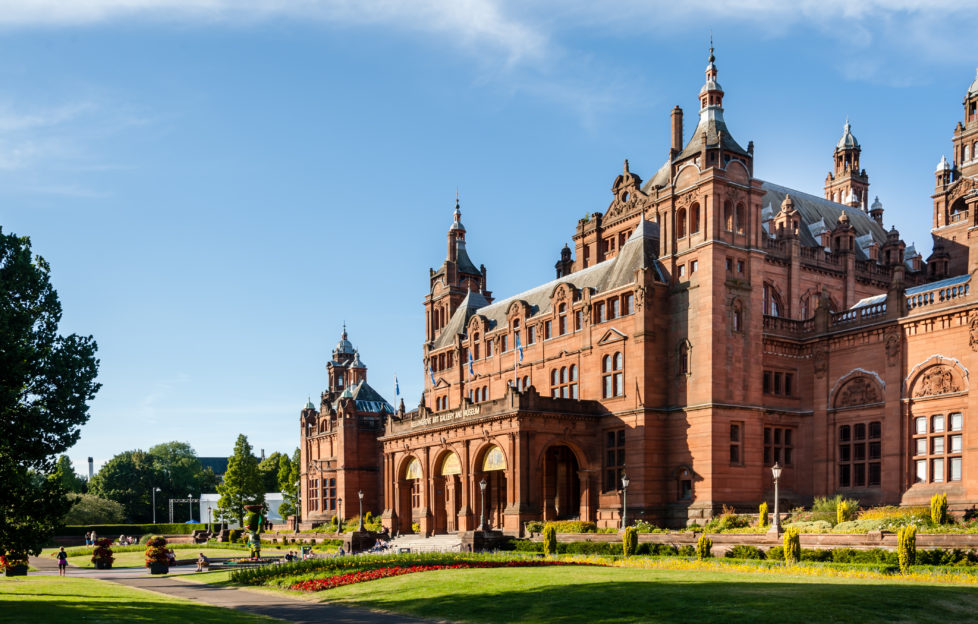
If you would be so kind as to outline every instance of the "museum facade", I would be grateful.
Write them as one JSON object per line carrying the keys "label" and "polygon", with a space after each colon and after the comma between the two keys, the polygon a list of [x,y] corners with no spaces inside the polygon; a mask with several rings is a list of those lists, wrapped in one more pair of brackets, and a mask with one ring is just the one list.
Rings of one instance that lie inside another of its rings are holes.
{"label": "museum facade", "polygon": [[925,505],[932,494],[946,491],[951,509],[960,512],[978,504],[978,427],[969,374],[978,364],[978,304],[969,282],[978,262],[978,78],[965,93],[964,114],[953,132],[953,156],[938,165],[933,196],[933,253],[925,259],[885,222],[882,203],[870,200],[868,175],[860,160],[861,148],[847,119],[820,197],[755,178],[752,143],[741,147],[724,122],[723,97],[711,49],[693,135],[684,138],[682,109],[672,109],[669,158],[646,182],[625,163],[607,208],[577,221],[572,240],[559,254],[555,280],[502,299],[489,292],[486,268],[471,261],[458,202],[448,234],[446,259],[431,277],[425,301],[425,393],[417,409],[394,408],[366,384],[366,368],[344,334],[328,365],[330,383],[317,406],[310,402],[301,413],[303,525],[327,521],[345,499],[345,517],[355,515],[358,492],[394,533],[418,529],[426,534],[474,530],[481,524],[518,535],[529,520],[580,519],[618,527],[627,502],[627,515],[670,527],[705,520],[726,505],[750,511],[773,496],[771,465],[783,466],[779,490],[782,505],[792,506],[838,492],[869,504]]}

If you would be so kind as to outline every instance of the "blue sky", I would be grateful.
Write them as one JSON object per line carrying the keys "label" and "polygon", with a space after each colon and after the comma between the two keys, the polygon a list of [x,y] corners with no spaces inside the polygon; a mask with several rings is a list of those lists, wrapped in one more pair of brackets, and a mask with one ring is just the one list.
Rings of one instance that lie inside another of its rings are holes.
{"label": "blue sky", "polygon": [[298,441],[298,408],[326,385],[324,365],[345,321],[376,388],[391,398],[395,372],[408,407],[418,404],[422,385],[423,302],[429,269],[442,263],[456,189],[460,189],[471,257],[487,266],[490,290],[503,297],[553,278],[553,264],[581,215],[606,209],[624,158],[646,180],[667,155],[669,112],[676,103],[686,110],[686,137],[692,129],[712,29],[728,126],[741,145],[754,140],[756,176],[819,195],[847,114],[863,147],[862,161],[886,210],[885,219],[927,254],[935,164],[948,149],[963,95],[975,76],[971,10],[958,2],[780,2],[760,0],[672,2],[340,1],[202,0],[40,0],[0,3],[0,226],[32,238],[35,250],[49,259],[65,310],[62,331],[95,335],[100,347],[102,389],[71,457],[80,471],[90,454],[99,464],[118,452],[176,439],[190,442],[201,455],[228,455],[239,432],[265,451],[294,449]]}

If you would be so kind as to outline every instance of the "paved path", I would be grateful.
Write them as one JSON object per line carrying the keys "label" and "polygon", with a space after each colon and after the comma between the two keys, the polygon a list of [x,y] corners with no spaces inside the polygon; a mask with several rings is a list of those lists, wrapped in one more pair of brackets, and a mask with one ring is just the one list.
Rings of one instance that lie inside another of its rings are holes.
{"label": "paved path", "polygon": [[[115,582],[127,586],[221,607],[235,609],[254,614],[267,616],[298,624],[308,624],[326,622],[334,624],[431,624],[434,620],[424,620],[402,615],[380,613],[357,608],[317,602],[266,592],[233,587],[217,586],[181,580],[173,577],[194,573],[195,566],[172,566],[170,575],[149,575],[144,568],[114,568],[110,570],[97,570],[69,565],[68,576],[91,578]],[[56,560],[45,558],[30,558],[30,564],[39,570],[30,575],[58,575]]]}

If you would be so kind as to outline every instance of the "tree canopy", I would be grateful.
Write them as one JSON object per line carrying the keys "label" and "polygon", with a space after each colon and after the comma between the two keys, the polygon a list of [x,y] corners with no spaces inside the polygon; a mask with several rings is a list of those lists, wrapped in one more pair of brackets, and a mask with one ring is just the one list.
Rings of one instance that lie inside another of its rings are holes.
{"label": "tree canopy", "polygon": [[218,515],[225,520],[236,520],[239,524],[244,525],[244,506],[250,504],[260,504],[265,502],[265,493],[264,484],[258,466],[258,460],[253,454],[253,450],[246,436],[241,433],[236,440],[233,454],[229,459],[228,466],[223,482],[216,487],[220,496],[218,503]]}
{"label": "tree canopy", "polygon": [[[105,498],[122,504],[126,518],[134,522],[150,522],[153,518],[153,499],[152,488],[160,488],[155,497],[157,520],[168,519],[168,500],[199,496],[203,492],[211,492],[215,490],[217,480],[212,470],[203,468],[194,450],[188,443],[175,441],[155,445],[147,452],[137,450],[120,453],[107,462],[93,478],[89,487],[91,492]],[[174,521],[189,520],[188,505],[182,504],[174,506]]]}
{"label": "tree canopy", "polygon": [[279,492],[279,484],[278,477],[279,463],[282,453],[275,451],[260,462],[258,466],[262,479],[265,493]]}
{"label": "tree canopy", "polygon": [[63,481],[54,475],[56,465],[55,456],[76,444],[81,426],[89,420],[89,406],[100,386],[96,381],[98,368],[97,345],[91,336],[61,335],[57,332],[63,310],[50,280],[50,266],[42,257],[33,255],[29,238],[6,234],[0,229],[0,548],[38,553],[70,506]]}
{"label": "tree canopy", "polygon": [[81,494],[68,497],[73,500],[73,505],[62,522],[66,525],[81,525],[114,524],[122,522],[125,516],[122,505],[114,501],[101,498],[91,494]]}
{"label": "tree canopy", "polygon": [[57,460],[54,473],[55,477],[62,485],[64,489],[68,492],[79,494],[84,493],[87,488],[86,482],[75,471],[70,459],[65,455],[60,455]]}
{"label": "tree canopy", "polygon": [[278,510],[283,519],[296,514],[298,503],[298,489],[300,458],[300,450],[296,448],[291,459],[286,454],[282,454],[279,459],[279,468],[277,476],[279,489],[283,495],[283,501]]}

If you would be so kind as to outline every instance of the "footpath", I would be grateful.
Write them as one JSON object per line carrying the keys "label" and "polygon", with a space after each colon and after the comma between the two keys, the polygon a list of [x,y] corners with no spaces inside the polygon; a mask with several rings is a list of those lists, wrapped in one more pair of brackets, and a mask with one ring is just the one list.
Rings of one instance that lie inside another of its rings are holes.
{"label": "footpath", "polygon": [[[142,568],[119,568],[105,571],[69,566],[67,575],[109,581],[130,587],[151,591],[174,597],[274,618],[297,624],[309,624],[327,622],[334,624],[431,624],[434,620],[419,619],[404,615],[382,613],[351,607],[318,602],[242,588],[209,585],[173,578],[194,572],[194,565],[171,568],[171,575],[150,575]],[[58,575],[57,561],[31,557],[30,564],[38,570],[30,575]]]}

